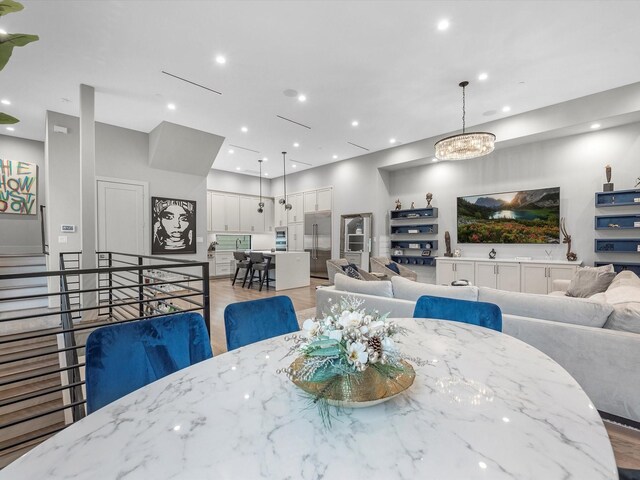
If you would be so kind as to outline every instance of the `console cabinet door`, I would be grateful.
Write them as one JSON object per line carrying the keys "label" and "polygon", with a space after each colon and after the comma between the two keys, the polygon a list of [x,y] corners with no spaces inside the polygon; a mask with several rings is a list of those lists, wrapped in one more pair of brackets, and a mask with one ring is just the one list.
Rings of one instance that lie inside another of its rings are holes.
{"label": "console cabinet door", "polygon": [[475,285],[475,267],[474,262],[468,261],[456,261],[454,271],[455,269],[455,280],[466,280],[470,282]]}
{"label": "console cabinet door", "polygon": [[561,279],[566,280],[571,280],[575,274],[578,266],[568,265],[550,265],[548,268],[548,292],[553,291],[553,281]]}
{"label": "console cabinet door", "polygon": [[449,285],[455,280],[454,273],[454,266],[453,262],[439,259],[436,262],[436,283],[439,285]]}
{"label": "console cabinet door", "polygon": [[548,283],[547,271],[548,266],[544,264],[522,264],[521,269],[521,290],[523,293],[546,294],[548,293]]}
{"label": "console cabinet door", "polygon": [[476,286],[481,287],[497,288],[497,266],[494,262],[488,263],[490,262],[485,263],[478,262],[476,265],[475,274]]}
{"label": "console cabinet door", "polygon": [[496,266],[496,289],[516,292],[520,292],[521,283],[520,266],[519,264],[511,263],[498,263]]}

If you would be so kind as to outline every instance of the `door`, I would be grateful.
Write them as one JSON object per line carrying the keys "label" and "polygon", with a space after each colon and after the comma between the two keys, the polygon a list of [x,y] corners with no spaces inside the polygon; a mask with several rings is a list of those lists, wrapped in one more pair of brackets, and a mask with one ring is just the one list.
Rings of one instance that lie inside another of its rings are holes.
{"label": "door", "polygon": [[264,232],[269,233],[274,233],[274,201],[268,198],[263,200],[265,204],[264,211]]}
{"label": "door", "polygon": [[316,201],[317,211],[326,211],[332,209],[332,188],[327,188],[325,189],[321,189],[317,191],[317,199]]}
{"label": "door", "polygon": [[551,264],[548,268],[548,290],[550,293],[553,289],[553,281],[558,279],[569,280],[573,279],[573,277],[576,271],[577,267],[573,266],[562,266],[558,265],[552,266]]}
{"label": "door", "polygon": [[500,263],[496,265],[497,274],[496,279],[496,289],[516,292],[520,292],[520,265],[513,263]]}
{"label": "door", "polygon": [[210,213],[211,221],[211,231],[219,232],[223,232],[227,230],[225,210],[225,194],[211,193],[211,209]]}
{"label": "door", "polygon": [[445,261],[438,259],[440,260],[436,260],[436,279],[437,284],[442,285],[451,285],[455,278],[454,273],[454,264],[450,261]]}
{"label": "door", "polygon": [[475,272],[476,286],[481,287],[497,288],[497,282],[496,267],[497,267],[495,263],[485,263],[477,262]]}
{"label": "door", "polygon": [[299,194],[288,195],[288,202],[293,206],[288,216],[288,221],[294,223],[303,222],[303,196],[301,193]]}
{"label": "door", "polygon": [[521,269],[521,291],[524,293],[547,294],[548,291],[547,265],[531,264],[522,264]]}
{"label": "door", "polygon": [[456,280],[466,280],[475,285],[475,269],[474,262],[456,261],[455,264],[455,276]]}
{"label": "door", "polygon": [[283,205],[278,202],[284,197],[280,196],[275,198],[274,203],[274,225],[277,227],[287,227],[287,214],[285,210]]}
{"label": "door", "polygon": [[224,208],[226,231],[234,232],[238,232],[240,229],[240,224],[239,220],[240,214],[240,198],[236,195],[225,195],[224,202],[225,208]]}
{"label": "door", "polygon": [[252,232],[253,213],[252,209],[253,205],[252,198],[248,197],[240,197],[240,232]]}
{"label": "door", "polygon": [[147,246],[150,240],[146,234],[148,230],[148,215],[145,205],[145,185],[114,181],[98,180],[97,184],[98,236],[98,250],[116,252],[136,254],[144,254],[148,251]]}
{"label": "door", "polygon": [[304,213],[311,213],[317,211],[316,191],[310,191],[304,193],[304,197],[303,201],[304,207]]}

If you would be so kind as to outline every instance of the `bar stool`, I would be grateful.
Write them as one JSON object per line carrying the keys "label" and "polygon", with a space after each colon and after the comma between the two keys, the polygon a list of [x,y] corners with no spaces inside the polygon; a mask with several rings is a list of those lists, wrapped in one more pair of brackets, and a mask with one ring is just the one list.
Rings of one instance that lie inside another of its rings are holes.
{"label": "bar stool", "polygon": [[266,280],[267,291],[269,287],[269,271],[275,269],[275,265],[272,261],[271,255],[265,258],[263,254],[259,252],[250,252],[250,256],[251,270],[248,288],[251,288],[253,283],[255,273],[257,272],[259,277],[259,291],[261,291]]}
{"label": "bar stool", "polygon": [[245,269],[245,273],[244,275],[242,287],[244,287],[247,279],[247,277],[251,268],[251,261],[247,257],[247,255],[243,252],[234,251],[233,255],[236,262],[236,268],[232,283],[234,286],[240,269]]}

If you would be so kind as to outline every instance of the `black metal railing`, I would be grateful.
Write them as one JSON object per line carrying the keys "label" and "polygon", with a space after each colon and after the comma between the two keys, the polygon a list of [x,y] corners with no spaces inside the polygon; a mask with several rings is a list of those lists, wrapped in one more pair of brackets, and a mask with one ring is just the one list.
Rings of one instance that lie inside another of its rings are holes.
{"label": "black metal railing", "polygon": [[[37,293],[17,289],[0,297],[0,468],[2,456],[34,444],[85,416],[84,371],[84,349],[87,336],[95,329],[102,326],[162,316],[176,312],[198,311],[202,313],[210,336],[209,276],[208,263],[113,252],[98,252],[91,268],[83,268],[81,252],[60,253],[60,270],[0,275],[0,284],[33,282],[39,278],[48,280],[48,288],[43,286]],[[24,310],[25,300],[39,300],[42,304],[42,299],[48,300],[48,306]],[[19,300],[22,310],[12,310],[11,305]]]}
{"label": "black metal railing", "polygon": [[45,215],[45,211],[46,207],[44,205],[40,205],[40,216],[41,238],[41,242],[42,254],[49,255],[49,246],[46,240],[46,234]]}

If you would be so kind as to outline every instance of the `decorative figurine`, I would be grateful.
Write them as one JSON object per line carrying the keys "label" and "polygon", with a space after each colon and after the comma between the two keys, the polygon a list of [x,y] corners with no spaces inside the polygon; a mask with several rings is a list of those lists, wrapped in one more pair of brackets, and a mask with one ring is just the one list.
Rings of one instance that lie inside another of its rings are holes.
{"label": "decorative figurine", "polygon": [[495,259],[496,257],[496,253],[495,248],[494,250],[493,247],[489,253],[489,258],[491,259]]}
{"label": "decorative figurine", "polygon": [[607,183],[603,184],[603,191],[607,192],[608,191],[613,191],[614,189],[614,185],[615,184],[611,183],[611,179],[612,169],[610,165],[606,165],[605,170],[606,177]]}
{"label": "decorative figurine", "polygon": [[398,199],[394,202],[396,203],[395,210],[400,210],[402,209],[402,205],[400,201],[400,199]]}
{"label": "decorative figurine", "polygon": [[415,209],[415,202],[412,201],[411,204],[410,209]]}
{"label": "decorative figurine", "polygon": [[457,248],[454,251],[453,256],[457,258],[461,257],[461,249]]}
{"label": "decorative figurine", "polygon": [[564,217],[560,220],[560,228],[564,237],[563,242],[568,245],[566,257],[568,261],[577,261],[577,254],[571,251],[571,246],[572,240],[571,235],[568,234],[566,228],[566,223]]}
{"label": "decorative figurine", "polygon": [[[428,194],[427,192],[425,199],[426,197],[427,203],[427,208],[431,207],[431,202],[433,198],[433,194],[429,192]],[[640,176],[639,178],[639,185],[640,183]]]}
{"label": "decorative figurine", "polygon": [[444,253],[445,258],[446,257],[452,257],[453,255],[451,251],[451,244],[450,233],[447,231],[445,231],[445,237],[446,253]]}

